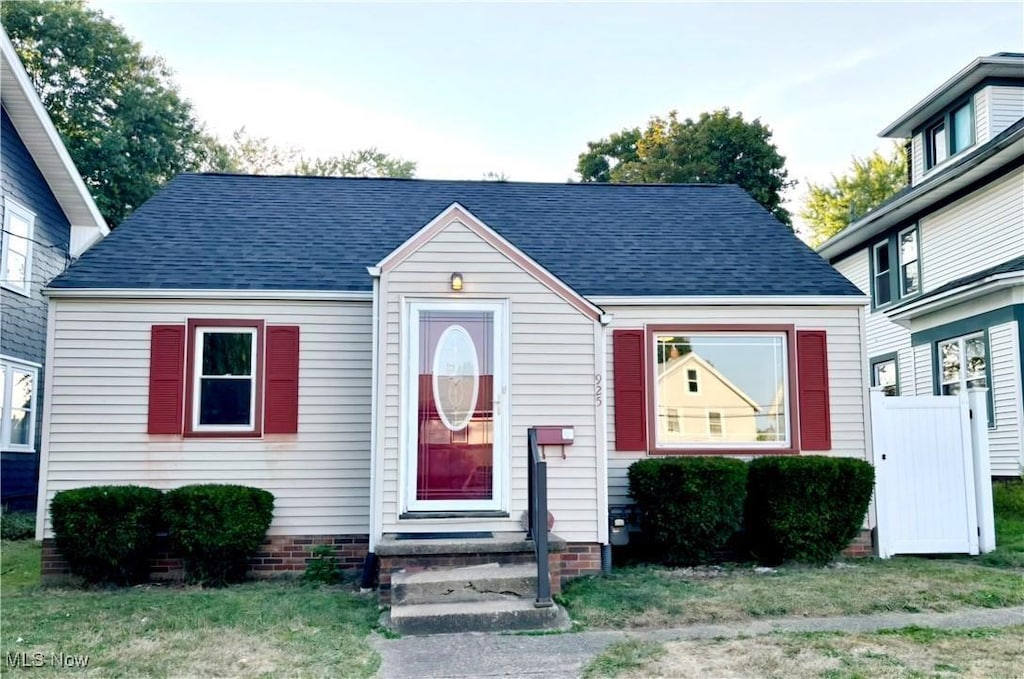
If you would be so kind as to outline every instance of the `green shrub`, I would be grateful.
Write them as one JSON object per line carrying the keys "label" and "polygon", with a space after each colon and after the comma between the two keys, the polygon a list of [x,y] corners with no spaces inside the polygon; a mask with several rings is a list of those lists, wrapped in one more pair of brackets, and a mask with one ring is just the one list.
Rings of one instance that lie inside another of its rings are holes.
{"label": "green shrub", "polygon": [[745,524],[748,542],[752,553],[758,560],[768,563],[795,561],[823,564],[832,560],[860,533],[874,486],[874,468],[868,463],[859,459],[817,456],[763,457],[750,462],[745,513]]}
{"label": "green shrub", "polygon": [[51,518],[57,546],[67,561],[72,572],[91,582],[111,582],[121,585],[148,579],[148,562],[152,555],[156,533],[160,519],[161,493],[157,489],[129,485],[125,486],[95,486],[57,492],[51,503]]}
{"label": "green shrub", "polygon": [[186,579],[191,582],[217,586],[244,580],[248,568],[248,557],[258,549],[272,521],[274,504],[273,495],[265,490],[243,486],[207,484],[181,487],[166,493],[164,511],[172,546],[183,558]]}
{"label": "green shrub", "polygon": [[341,574],[334,548],[330,545],[322,544],[311,549],[311,558],[307,565],[302,578],[309,582],[324,584],[334,584],[340,581]]}
{"label": "green shrub", "polygon": [[631,493],[640,509],[644,536],[652,550],[667,564],[686,564],[707,561],[715,551],[722,547],[739,526],[742,515],[747,467],[741,460],[711,457],[667,458],[642,459],[630,466],[628,473]]}
{"label": "green shrub", "polygon": [[35,527],[35,513],[23,511],[9,511],[3,508],[0,512],[0,539],[5,540],[19,540],[30,539],[34,537]]}

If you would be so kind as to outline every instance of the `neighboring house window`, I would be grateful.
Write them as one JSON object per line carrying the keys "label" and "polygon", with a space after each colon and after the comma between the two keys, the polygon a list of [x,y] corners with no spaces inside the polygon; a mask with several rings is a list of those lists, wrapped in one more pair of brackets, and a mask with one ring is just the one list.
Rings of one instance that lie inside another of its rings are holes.
{"label": "neighboring house window", "polygon": [[[786,332],[725,332],[677,333],[654,334],[654,412],[669,414],[665,426],[658,426],[655,447],[664,449],[704,447],[787,447],[792,437],[790,425],[788,337]],[[679,427],[673,419],[673,412],[683,424]]]}
{"label": "neighboring house window", "polygon": [[987,372],[988,354],[984,332],[963,337],[937,342],[937,354],[940,368],[939,379],[940,395],[955,395],[966,389],[974,387],[988,387]]}
{"label": "neighboring house window", "polygon": [[872,285],[872,301],[875,308],[881,307],[905,298],[921,293],[920,237],[917,225],[904,229],[873,245],[871,249],[870,265]]}
{"label": "neighboring house window", "polygon": [[34,452],[36,397],[36,387],[38,372],[36,367],[5,360],[0,362],[0,398],[2,398],[2,423],[0,423],[0,441],[4,452]]}
{"label": "neighboring house window", "polygon": [[939,120],[925,128],[924,137],[926,148],[926,161],[929,169],[938,165],[969,148],[975,143],[975,118],[972,105],[969,99],[953,107]]}
{"label": "neighboring house window", "polygon": [[886,357],[871,360],[871,384],[875,387],[882,387],[883,393],[887,396],[899,396],[898,361],[895,355]]}
{"label": "neighboring house window", "polygon": [[679,410],[675,408],[669,408],[667,411],[667,432],[680,432]]}
{"label": "neighboring house window", "polygon": [[719,439],[724,438],[724,431],[722,413],[717,411],[708,411],[707,416],[707,423],[708,433],[710,437]]}
{"label": "neighboring house window", "polygon": [[0,283],[6,288],[27,296],[30,291],[35,215],[25,207],[5,197],[4,204],[2,251],[0,258]]}
{"label": "neighboring house window", "polygon": [[890,250],[888,240],[873,246],[872,253],[873,268],[874,274],[873,291],[876,307],[886,304],[892,300],[891,287],[891,275]]}
{"label": "neighboring house window", "polygon": [[260,340],[256,327],[194,327],[194,348],[192,418],[192,432],[218,431],[225,432],[235,431],[252,432],[255,428],[258,390],[257,373],[257,353]]}
{"label": "neighboring house window", "polygon": [[899,233],[900,291],[900,296],[903,297],[914,294],[920,291],[920,278],[918,232],[916,225]]}

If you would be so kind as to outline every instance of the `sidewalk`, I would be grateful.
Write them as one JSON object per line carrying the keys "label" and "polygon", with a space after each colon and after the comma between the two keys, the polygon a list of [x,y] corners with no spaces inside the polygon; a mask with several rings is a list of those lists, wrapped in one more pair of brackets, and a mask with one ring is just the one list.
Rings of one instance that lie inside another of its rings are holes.
{"label": "sidewalk", "polygon": [[890,613],[852,617],[782,618],[666,629],[626,631],[607,630],[537,636],[486,634],[464,634],[412,637],[390,640],[377,636],[372,641],[383,660],[379,675],[383,679],[432,679],[472,677],[544,677],[548,679],[575,679],[584,665],[613,642],[630,637],[656,641],[716,638],[784,632],[828,631],[865,632],[910,626],[952,628],[998,627],[1024,623],[1024,607],[998,609],[968,609],[945,613]]}

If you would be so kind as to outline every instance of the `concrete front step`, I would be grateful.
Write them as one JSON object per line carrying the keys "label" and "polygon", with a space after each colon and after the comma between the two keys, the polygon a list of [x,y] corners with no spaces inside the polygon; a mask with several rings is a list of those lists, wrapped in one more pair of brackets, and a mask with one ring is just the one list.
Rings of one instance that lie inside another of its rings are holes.
{"label": "concrete front step", "polygon": [[548,630],[567,630],[571,626],[566,612],[557,605],[538,609],[531,600],[497,600],[453,603],[400,605],[393,607],[384,619],[385,625],[398,633],[412,635],[476,632],[527,631]]}
{"label": "concrete front step", "polygon": [[536,566],[532,564],[509,564],[492,563],[488,564],[407,573],[403,572],[393,573],[391,583],[392,605],[449,603],[494,600],[514,600],[533,601],[536,596]]}

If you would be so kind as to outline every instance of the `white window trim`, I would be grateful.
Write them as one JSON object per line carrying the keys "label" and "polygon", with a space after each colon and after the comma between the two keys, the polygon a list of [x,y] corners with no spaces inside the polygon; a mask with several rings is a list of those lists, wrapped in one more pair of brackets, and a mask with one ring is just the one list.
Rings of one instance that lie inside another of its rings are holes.
{"label": "white window trim", "polygon": [[[991,349],[985,341],[985,333],[982,331],[938,341],[935,355],[937,360],[938,380],[940,396],[944,394],[944,389],[947,385],[958,384],[962,393],[966,393],[968,380],[966,366],[966,341],[973,339],[981,339],[985,348],[986,362],[986,370],[990,369],[988,362],[991,358]],[[956,344],[960,366],[958,377],[955,381],[943,380],[943,372],[941,347],[949,344]],[[983,378],[987,381],[988,371]],[[986,386],[991,390],[991,384]]]}
{"label": "white window trim", "polygon": [[[899,299],[905,299],[920,294],[922,290],[921,243],[921,234],[916,223],[898,232],[897,237],[897,254],[899,289]],[[902,239],[904,234],[909,232],[915,232],[916,257],[913,261],[917,268],[917,288],[913,291],[909,292],[905,291],[904,270],[905,263],[903,257]]]}
{"label": "white window trim", "polygon": [[[727,337],[748,336],[761,337],[766,336],[782,338],[781,359],[781,371],[784,381],[783,397],[784,417],[786,424],[786,438],[780,441],[763,441],[741,442],[724,440],[720,443],[686,442],[682,444],[675,442],[661,442],[656,432],[651,450],[673,450],[682,448],[690,450],[704,449],[711,451],[718,449],[735,450],[740,449],[753,451],[781,449],[786,450],[794,446],[793,419],[790,415],[792,406],[790,395],[791,386],[789,371],[789,346],[790,338],[787,332],[774,330],[758,331],[659,331],[651,334],[650,354],[645,357],[650,365],[647,378],[649,390],[654,392],[646,396],[653,396],[654,412],[660,412],[661,405],[658,400],[657,379],[657,352],[659,348],[659,338],[666,336],[680,336]],[[725,430],[724,415],[723,417],[723,439]]]}
{"label": "white window trim", "polygon": [[[39,365],[5,356],[0,356],[0,369],[3,373],[3,392],[0,396],[0,418],[0,448],[4,452],[27,453],[35,453],[35,442],[37,406],[38,400]],[[17,444],[10,444],[10,417],[13,383],[11,377],[12,369],[32,373],[32,397],[30,405],[31,424],[29,428],[29,437],[27,445]]]}
{"label": "white window trim", "polygon": [[[36,215],[25,206],[5,196],[4,201],[4,208],[2,246],[0,246],[0,287],[24,296],[31,295],[32,268],[34,249],[34,229]],[[11,217],[15,215],[19,216],[28,223],[25,273],[25,279],[21,284],[8,280],[7,264],[9,245],[9,240],[12,236],[10,225]]]}
{"label": "white window trim", "polygon": [[[192,414],[192,432],[201,433],[217,432],[244,433],[256,432],[257,365],[259,334],[255,327],[196,326],[194,336],[194,349]],[[252,337],[250,360],[250,375],[226,376],[209,376],[218,379],[248,379],[251,385],[250,396],[249,425],[200,425],[201,399],[201,390],[203,354],[203,337],[207,334],[231,333],[247,334]]]}
{"label": "white window trim", "polygon": [[[686,368],[686,392],[688,396],[697,396],[701,395],[701,387],[700,372],[695,368]],[[697,388],[695,392],[689,388],[691,382],[695,383]],[[696,376],[691,380],[689,376],[691,371]]]}
{"label": "white window trim", "polygon": [[[707,432],[709,438],[724,439],[726,438],[726,433],[725,418],[723,412],[719,410],[705,409]],[[711,414],[717,414],[721,431],[717,434],[712,431],[711,422]]]}

